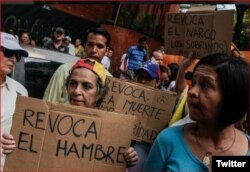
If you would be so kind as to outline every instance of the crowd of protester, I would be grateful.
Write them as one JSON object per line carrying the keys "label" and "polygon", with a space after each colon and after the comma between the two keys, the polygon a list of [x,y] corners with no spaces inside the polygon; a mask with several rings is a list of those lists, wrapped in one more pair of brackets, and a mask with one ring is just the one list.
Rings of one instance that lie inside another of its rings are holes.
{"label": "crowd of protester", "polygon": [[[132,172],[149,171],[209,171],[211,158],[212,155],[250,155],[249,143],[250,137],[239,130],[235,124],[244,117],[248,110],[249,81],[248,64],[240,58],[236,58],[231,55],[218,53],[203,57],[196,65],[191,73],[187,74],[187,68],[195,61],[191,52],[180,65],[176,63],[163,63],[165,56],[164,46],[159,47],[159,50],[153,50],[149,55],[149,41],[145,36],[138,40],[138,45],[132,45],[128,50],[124,50],[120,66],[120,79],[130,80],[163,91],[173,91],[177,93],[178,98],[169,127],[163,130],[152,144],[145,142],[131,141],[131,147],[127,148],[124,157],[127,163],[127,170]],[[54,32],[53,38],[43,38],[43,48],[44,48],[74,55],[80,58],[75,62],[63,64],[55,71],[45,91],[43,99],[49,101],[94,108],[99,105],[107,92],[106,76],[113,76],[109,71],[114,49],[110,47],[111,36],[104,28],[92,28],[87,31],[86,38],[83,46],[81,39],[77,38],[73,46],[71,36],[66,35],[63,28],[57,27]],[[29,96],[27,90],[20,84],[8,76],[13,70],[16,64],[24,57],[28,57],[28,52],[18,44],[36,46],[35,42],[31,37],[29,33],[25,31],[19,36],[1,32],[1,68],[2,72],[1,97],[1,107],[5,108],[1,113],[2,149],[1,153],[3,166],[6,154],[10,154],[15,150],[16,146],[14,139],[10,133],[17,95]],[[191,80],[191,88],[187,86],[186,80]]]}

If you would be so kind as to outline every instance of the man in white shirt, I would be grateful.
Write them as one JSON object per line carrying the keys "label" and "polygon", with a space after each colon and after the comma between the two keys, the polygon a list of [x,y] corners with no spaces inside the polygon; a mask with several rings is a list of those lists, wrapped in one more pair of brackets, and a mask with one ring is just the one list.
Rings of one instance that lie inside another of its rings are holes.
{"label": "man in white shirt", "polygon": [[106,70],[109,70],[112,56],[113,56],[113,48],[109,47],[107,52],[105,56],[102,58],[101,62],[104,66]]}
{"label": "man in white shirt", "polygon": [[[15,110],[16,99],[18,95],[27,96],[28,96],[28,93],[26,89],[19,83],[8,76],[13,70],[17,62],[21,61],[21,57],[28,57],[28,52],[22,48],[20,46],[17,39],[12,35],[2,32],[1,33],[1,57],[0,55],[1,61],[1,133],[10,133],[10,130],[12,125],[12,121]],[[1,168],[3,167],[5,160],[5,156],[2,152],[2,148],[1,151]]]}
{"label": "man in white shirt", "polygon": [[71,42],[71,37],[70,36],[66,36],[64,40],[65,45],[68,47],[69,51],[68,53],[72,55],[75,55],[75,47]]}

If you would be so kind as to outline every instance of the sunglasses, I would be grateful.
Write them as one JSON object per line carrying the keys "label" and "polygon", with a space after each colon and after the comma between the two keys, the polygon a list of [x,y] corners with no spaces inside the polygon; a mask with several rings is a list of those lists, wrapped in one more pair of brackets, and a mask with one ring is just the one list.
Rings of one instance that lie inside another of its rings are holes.
{"label": "sunglasses", "polygon": [[7,49],[3,47],[1,47],[1,49],[3,53],[6,58],[10,58],[14,56],[16,57],[16,61],[19,62],[21,59],[21,57],[19,53],[17,52],[19,51],[11,50]]}

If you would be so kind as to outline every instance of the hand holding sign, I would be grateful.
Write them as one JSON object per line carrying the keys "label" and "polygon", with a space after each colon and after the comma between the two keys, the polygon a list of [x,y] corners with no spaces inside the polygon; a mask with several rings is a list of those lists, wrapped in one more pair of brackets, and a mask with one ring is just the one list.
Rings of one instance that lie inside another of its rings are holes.
{"label": "hand holding sign", "polygon": [[12,135],[11,134],[7,134],[5,132],[2,136],[2,142],[1,140],[2,144],[3,152],[4,154],[8,154],[12,153],[15,149],[16,148],[15,141]]}

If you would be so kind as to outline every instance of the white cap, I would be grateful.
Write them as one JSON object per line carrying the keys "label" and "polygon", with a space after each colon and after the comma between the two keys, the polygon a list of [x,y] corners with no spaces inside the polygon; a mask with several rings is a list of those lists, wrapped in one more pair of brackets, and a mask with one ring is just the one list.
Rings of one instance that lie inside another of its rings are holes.
{"label": "white cap", "polygon": [[71,37],[70,36],[66,36],[65,39],[71,42]]}
{"label": "white cap", "polygon": [[1,32],[1,46],[9,50],[17,51],[20,56],[24,57],[28,57],[28,52],[21,47],[20,46],[17,39],[12,35],[4,32]]}

